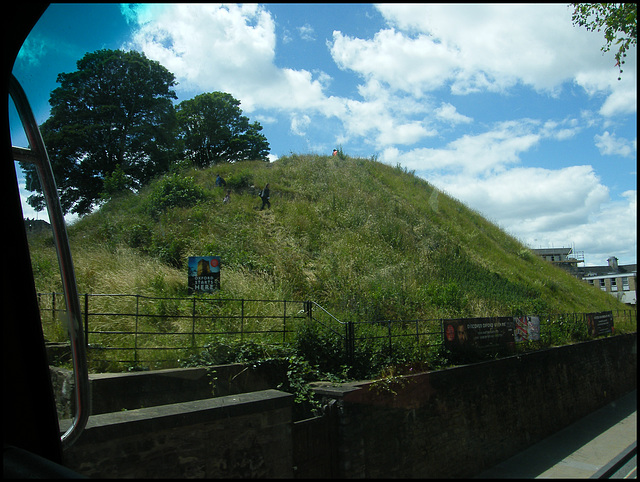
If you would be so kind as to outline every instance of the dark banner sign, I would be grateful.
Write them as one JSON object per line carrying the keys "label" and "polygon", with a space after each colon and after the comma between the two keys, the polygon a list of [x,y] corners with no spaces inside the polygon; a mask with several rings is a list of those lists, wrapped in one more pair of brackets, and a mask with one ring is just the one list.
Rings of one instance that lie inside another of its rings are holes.
{"label": "dark banner sign", "polygon": [[[494,347],[511,348],[516,343],[528,341],[539,341],[541,337],[541,331],[540,320],[538,316],[523,316],[519,317],[471,318],[443,321],[444,339],[444,347],[458,354],[472,354],[480,351],[484,348]],[[613,318],[612,311],[593,313],[586,314],[586,318],[589,335],[594,337],[613,333]]]}
{"label": "dark banner sign", "polygon": [[532,341],[540,341],[540,321],[538,317],[534,316],[524,316],[522,317],[514,317],[514,338],[515,342]]}
{"label": "dark banner sign", "polygon": [[221,260],[219,256],[204,256],[200,257],[188,257],[188,287],[190,293],[199,292],[212,292],[220,289],[220,270]]}
{"label": "dark banner sign", "polygon": [[492,318],[473,318],[454,320],[446,320],[443,322],[444,328],[444,343],[446,348],[456,352],[472,351],[489,347],[501,346],[506,347],[512,345],[514,341],[513,317],[494,317]]}
{"label": "dark banner sign", "polygon": [[606,312],[594,313],[586,313],[588,332],[590,336],[596,336],[613,333],[613,316],[611,311]]}

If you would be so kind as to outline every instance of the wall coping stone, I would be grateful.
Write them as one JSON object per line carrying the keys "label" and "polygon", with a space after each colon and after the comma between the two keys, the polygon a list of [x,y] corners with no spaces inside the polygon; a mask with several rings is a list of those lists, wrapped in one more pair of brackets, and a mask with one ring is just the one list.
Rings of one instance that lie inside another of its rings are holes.
{"label": "wall coping stone", "polygon": [[[79,440],[82,444],[119,438],[148,431],[154,431],[199,424],[224,418],[231,418],[258,412],[288,408],[292,408],[294,396],[286,392],[271,389],[260,391],[200,400],[101,414],[90,416],[85,429]],[[60,420],[60,430],[65,430],[72,420]]]}
{"label": "wall coping stone", "polygon": [[165,376],[193,380],[200,378],[202,376],[207,374],[208,367],[192,367],[188,368],[173,368],[156,370],[129,372],[103,373],[99,373],[89,374],[89,380],[100,380],[117,378],[120,379],[130,379],[133,383],[137,379],[150,377],[150,375],[157,376]]}

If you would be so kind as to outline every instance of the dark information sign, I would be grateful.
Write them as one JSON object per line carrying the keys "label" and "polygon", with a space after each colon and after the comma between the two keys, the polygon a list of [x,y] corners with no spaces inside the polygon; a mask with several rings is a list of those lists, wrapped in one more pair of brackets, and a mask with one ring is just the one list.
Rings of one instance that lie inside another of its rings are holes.
{"label": "dark information sign", "polygon": [[218,256],[202,256],[198,257],[188,257],[188,287],[190,293],[201,292],[212,292],[220,289],[220,274],[221,258]]}
{"label": "dark information sign", "polygon": [[590,336],[598,336],[613,333],[613,319],[612,310],[607,312],[591,313],[586,314],[588,332]]}
{"label": "dark information sign", "polygon": [[514,341],[514,320],[510,317],[493,317],[489,318],[472,318],[453,320],[446,320],[443,322],[445,347],[455,352],[475,351],[476,350],[490,347],[501,346],[505,347],[513,345]]}

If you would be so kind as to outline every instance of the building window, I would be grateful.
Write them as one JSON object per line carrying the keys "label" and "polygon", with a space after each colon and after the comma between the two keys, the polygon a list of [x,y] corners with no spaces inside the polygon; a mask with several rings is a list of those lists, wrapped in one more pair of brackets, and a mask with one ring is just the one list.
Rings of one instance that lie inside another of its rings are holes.
{"label": "building window", "polygon": [[605,280],[604,278],[599,280],[600,282],[600,288],[602,291],[606,291],[606,287]]}
{"label": "building window", "polygon": [[618,291],[617,280],[616,278],[612,278],[611,281],[611,290],[612,292],[616,292]]}
{"label": "building window", "polygon": [[622,287],[623,291],[628,291],[630,290],[629,283],[629,278],[627,277],[623,277],[622,280]]}
{"label": "building window", "polygon": [[593,286],[594,284],[594,280],[590,279],[588,280],[588,284],[589,284]]}

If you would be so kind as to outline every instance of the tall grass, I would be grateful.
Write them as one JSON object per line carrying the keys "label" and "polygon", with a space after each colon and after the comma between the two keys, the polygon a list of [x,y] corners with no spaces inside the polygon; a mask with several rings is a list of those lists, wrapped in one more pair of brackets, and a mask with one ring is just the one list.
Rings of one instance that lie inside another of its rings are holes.
{"label": "tall grass", "polygon": [[[500,316],[557,312],[589,312],[625,309],[617,300],[533,255],[526,246],[472,209],[433,187],[430,183],[401,168],[389,166],[372,159],[293,154],[272,163],[254,162],[220,165],[206,169],[189,168],[156,180],[137,193],[123,193],[68,228],[80,293],[116,293],[149,296],[187,296],[187,256],[217,255],[222,257],[221,289],[215,296],[223,298],[315,300],[342,321]],[[38,292],[61,291],[50,235],[31,239],[32,262]],[[258,192],[268,182],[271,188],[271,209],[260,211]],[[219,172],[227,181],[226,188],[215,188],[215,177]],[[222,203],[227,188],[231,191],[231,203]]]}

